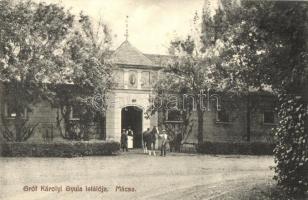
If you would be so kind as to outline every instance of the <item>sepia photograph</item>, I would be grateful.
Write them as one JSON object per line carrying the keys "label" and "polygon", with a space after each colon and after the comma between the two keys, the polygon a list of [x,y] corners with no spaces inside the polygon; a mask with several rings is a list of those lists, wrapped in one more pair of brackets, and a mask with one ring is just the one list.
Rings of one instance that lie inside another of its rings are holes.
{"label": "sepia photograph", "polygon": [[0,200],[220,200],[308,200],[308,1],[260,0],[0,0]]}

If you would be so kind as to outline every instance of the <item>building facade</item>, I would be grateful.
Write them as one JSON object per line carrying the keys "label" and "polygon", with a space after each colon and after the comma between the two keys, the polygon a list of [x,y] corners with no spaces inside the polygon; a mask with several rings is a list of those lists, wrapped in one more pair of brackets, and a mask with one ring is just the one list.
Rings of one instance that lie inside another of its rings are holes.
{"label": "building facade", "polygon": [[[114,76],[116,85],[108,95],[108,108],[106,113],[104,125],[96,121],[91,125],[89,139],[113,141],[120,141],[121,133],[122,129],[132,129],[134,133],[134,148],[140,148],[142,145],[142,132],[149,128],[156,126],[161,130],[163,128],[168,128],[177,134],[182,133],[183,127],[180,120],[170,112],[168,113],[160,113],[150,116],[146,115],[146,111],[151,105],[150,97],[153,93],[153,86],[160,75],[163,64],[168,60],[168,56],[160,55],[144,54],[137,49],[126,40],[114,51],[111,57],[111,61],[115,65]],[[248,110],[246,98],[236,100],[238,104],[236,108],[217,110],[214,106],[211,110],[204,113],[204,141],[233,142],[246,142],[248,136],[251,141],[271,142],[270,133],[272,128],[276,126],[278,120],[274,110],[275,104],[275,100],[271,95],[255,94],[256,96],[252,98],[259,101],[256,107],[249,113],[250,119],[247,121],[247,114]],[[27,118],[29,124],[35,125],[34,133],[26,142],[49,142],[66,141],[57,127],[58,108],[54,107],[47,102],[41,102],[33,106],[32,110],[25,110],[23,117]],[[4,127],[13,122],[15,116],[14,111],[10,109],[9,103],[0,98],[1,116],[0,122],[1,132],[0,136],[1,142],[7,141],[8,134],[14,134],[12,129],[9,130]],[[197,122],[196,117],[193,113],[190,133],[181,137],[182,143],[197,143]],[[72,123],[79,121],[76,109],[72,109],[71,118]],[[3,85],[0,85],[0,97],[3,97],[4,93]],[[225,106],[232,103],[225,102]]]}
{"label": "building facade", "polygon": [[134,147],[141,147],[142,143],[142,132],[146,129],[158,125],[157,114],[149,117],[145,114],[150,105],[150,98],[153,86],[158,78],[160,69],[162,69],[160,64],[158,63],[160,59],[158,55],[146,55],[142,53],[134,47],[126,40],[116,49],[111,58],[112,62],[116,67],[114,74],[116,85],[112,92],[109,94],[108,103],[108,107],[106,115],[106,126],[107,140],[113,140],[120,141],[121,131],[123,129],[132,129],[134,133]]}

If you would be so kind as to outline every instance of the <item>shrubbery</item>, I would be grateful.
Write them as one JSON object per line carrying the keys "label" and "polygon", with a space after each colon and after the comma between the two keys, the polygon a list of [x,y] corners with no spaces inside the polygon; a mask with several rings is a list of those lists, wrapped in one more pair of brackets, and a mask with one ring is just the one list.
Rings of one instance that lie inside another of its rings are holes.
{"label": "shrubbery", "polygon": [[280,95],[279,98],[280,103],[279,116],[280,120],[278,128],[276,128],[274,132],[276,140],[276,146],[274,150],[275,157],[275,161],[277,165],[275,168],[276,176],[274,177],[283,188],[288,194],[297,195],[302,195],[303,193],[308,191],[308,137],[307,130],[305,130],[304,125],[305,120],[307,120],[307,111],[305,106],[300,97],[293,96],[289,95]]}
{"label": "shrubbery", "polygon": [[120,144],[117,142],[107,142],[104,141],[100,142],[77,142],[55,143],[31,143],[13,142],[2,144],[2,156],[9,156],[22,157],[26,156],[31,157],[72,157],[83,156],[106,155],[111,155],[117,152],[120,148]]}
{"label": "shrubbery", "polygon": [[216,154],[233,154],[254,155],[272,155],[273,153],[274,146],[273,144],[257,142],[245,143],[238,143],[240,142],[234,143],[214,142],[205,142],[200,145],[197,146],[197,150],[199,153]]}

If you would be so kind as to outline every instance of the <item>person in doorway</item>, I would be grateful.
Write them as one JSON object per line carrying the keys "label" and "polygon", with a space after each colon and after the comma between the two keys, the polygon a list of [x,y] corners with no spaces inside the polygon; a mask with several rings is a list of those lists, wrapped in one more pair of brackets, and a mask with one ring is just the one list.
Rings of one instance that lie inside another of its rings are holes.
{"label": "person in doorway", "polygon": [[134,134],[133,130],[129,127],[127,132],[128,134],[128,136],[132,136],[133,138]]}
{"label": "person in doorway", "polygon": [[152,137],[150,135],[150,128],[146,128],[148,129],[142,133],[143,135],[143,151],[146,155],[148,152],[147,144],[148,142],[148,137]]}
{"label": "person in doorway", "polygon": [[166,147],[168,139],[168,135],[167,135],[165,130],[162,131],[162,134],[159,135],[160,139],[161,137],[161,152],[160,156],[166,156]]}
{"label": "person in doorway", "polygon": [[128,148],[133,148],[135,146],[134,143],[134,133],[132,129],[131,128],[130,126],[127,131],[128,141]]}
{"label": "person in doorway", "polygon": [[128,137],[126,132],[125,129],[123,129],[121,135],[121,146],[124,153],[125,149],[127,153],[128,151]]}

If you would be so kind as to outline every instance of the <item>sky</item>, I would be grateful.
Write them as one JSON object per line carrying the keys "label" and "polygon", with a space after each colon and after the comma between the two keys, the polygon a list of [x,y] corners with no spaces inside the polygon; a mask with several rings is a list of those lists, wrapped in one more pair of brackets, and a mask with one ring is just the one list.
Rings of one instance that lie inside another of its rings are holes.
{"label": "sky", "polygon": [[189,33],[193,25],[193,18],[196,11],[201,14],[205,0],[34,0],[37,2],[43,1],[49,3],[58,3],[68,9],[71,9],[72,13],[77,14],[81,11],[90,16],[93,20],[98,21],[101,19],[108,25],[112,32],[113,45],[112,46],[113,49],[117,48],[125,39],[126,23],[126,16],[128,16],[128,39],[132,45],[144,53],[167,54],[168,47],[171,40],[176,37],[184,37]]}

